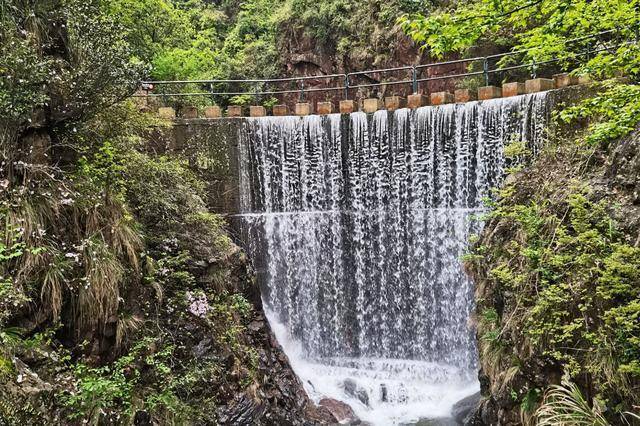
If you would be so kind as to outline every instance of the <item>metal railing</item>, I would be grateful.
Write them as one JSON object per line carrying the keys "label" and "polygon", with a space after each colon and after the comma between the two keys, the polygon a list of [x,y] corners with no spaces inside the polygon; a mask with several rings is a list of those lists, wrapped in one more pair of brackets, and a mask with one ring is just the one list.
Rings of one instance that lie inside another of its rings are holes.
{"label": "metal railing", "polygon": [[[388,86],[410,85],[412,93],[418,93],[420,84],[444,80],[478,76],[482,76],[485,85],[489,85],[491,76],[500,73],[524,69],[528,70],[532,78],[536,78],[540,68],[547,65],[563,62],[581,63],[584,57],[588,59],[594,54],[618,48],[626,44],[638,44],[638,30],[634,39],[611,44],[614,40],[598,40],[598,38],[613,34],[629,27],[622,27],[567,40],[564,45],[575,44],[584,41],[597,41],[601,46],[570,54],[565,57],[548,59],[540,62],[533,60],[525,63],[502,67],[501,62],[505,59],[530,52],[532,48],[486,56],[469,58],[426,64],[334,74],[280,78],[256,79],[226,79],[159,81],[142,81],[140,87],[147,93],[137,93],[135,97],[164,97],[162,98],[201,96],[213,97],[220,96],[257,96],[298,94],[301,101],[305,99],[305,94],[317,92],[342,92],[344,99],[348,99],[351,90]],[[221,91],[215,89],[215,85],[254,84],[272,85],[291,83],[297,87],[290,89],[282,89],[258,90],[254,89]],[[482,70],[459,73],[428,76],[429,70],[433,68],[460,65],[471,65],[475,63],[482,63]],[[149,93],[159,87],[195,85],[208,86],[209,90],[193,92],[184,91]],[[410,78],[357,84],[356,80],[363,77],[374,81],[372,75],[380,76],[400,72],[410,73]],[[315,87],[309,87],[304,84],[313,80],[338,80],[342,82],[338,85]],[[427,77],[422,76],[426,71]]]}

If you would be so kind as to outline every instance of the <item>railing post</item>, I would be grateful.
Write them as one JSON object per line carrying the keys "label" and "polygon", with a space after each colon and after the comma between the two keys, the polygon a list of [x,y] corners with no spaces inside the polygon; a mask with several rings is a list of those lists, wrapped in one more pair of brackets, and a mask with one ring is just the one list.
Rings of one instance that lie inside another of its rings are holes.
{"label": "railing post", "polygon": [[344,92],[344,99],[347,100],[349,99],[349,88],[350,82],[349,75],[348,72],[345,76],[344,87],[345,85]]}
{"label": "railing post", "polygon": [[299,101],[302,102],[304,101],[304,80],[300,80],[300,92]]}
{"label": "railing post", "polygon": [[533,58],[532,63],[532,71],[531,75],[533,79],[537,78],[537,67],[535,58]]}
{"label": "railing post", "polygon": [[416,66],[412,66],[412,91],[415,95],[418,91],[417,72]]}
{"label": "railing post", "polygon": [[485,57],[483,59],[483,71],[485,86],[489,86],[489,66],[488,59],[489,58]]}

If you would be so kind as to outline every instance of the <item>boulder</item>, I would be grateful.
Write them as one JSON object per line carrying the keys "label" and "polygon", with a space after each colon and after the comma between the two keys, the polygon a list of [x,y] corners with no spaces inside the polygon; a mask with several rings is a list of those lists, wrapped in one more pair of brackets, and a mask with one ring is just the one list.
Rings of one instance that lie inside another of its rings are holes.
{"label": "boulder", "polygon": [[404,424],[401,426],[458,426],[458,423],[452,418],[433,418],[429,419],[421,419],[414,423]]}
{"label": "boulder", "polygon": [[356,399],[357,399],[365,405],[369,407],[369,397],[367,391],[356,383],[353,379],[346,379],[343,383],[344,390],[346,394]]}
{"label": "boulder", "polygon": [[324,407],[326,409],[332,414],[336,421],[342,424],[348,424],[359,421],[352,408],[347,404],[341,401],[335,399],[329,398],[322,398],[319,403],[320,407]]}
{"label": "boulder", "polygon": [[463,425],[468,423],[468,421],[473,415],[476,409],[478,408],[480,400],[480,391],[474,394],[464,398],[456,403],[452,408],[452,416],[459,425]]}

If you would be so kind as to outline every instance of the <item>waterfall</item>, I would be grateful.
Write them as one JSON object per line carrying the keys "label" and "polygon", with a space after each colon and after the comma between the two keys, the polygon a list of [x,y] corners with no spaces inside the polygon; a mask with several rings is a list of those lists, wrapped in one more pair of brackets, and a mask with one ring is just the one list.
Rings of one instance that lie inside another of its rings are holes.
{"label": "waterfall", "polygon": [[480,231],[483,200],[502,181],[506,164],[502,148],[513,140],[521,140],[535,153],[540,148],[549,113],[545,93],[464,104],[345,115],[294,117],[269,117],[249,119],[242,126],[239,146],[241,219],[245,242],[256,267],[269,319],[294,368],[312,398],[330,397],[348,402],[362,419],[378,424],[391,424],[447,416],[454,402],[478,390],[475,334],[469,323],[473,306],[473,287],[460,266],[469,236]]}

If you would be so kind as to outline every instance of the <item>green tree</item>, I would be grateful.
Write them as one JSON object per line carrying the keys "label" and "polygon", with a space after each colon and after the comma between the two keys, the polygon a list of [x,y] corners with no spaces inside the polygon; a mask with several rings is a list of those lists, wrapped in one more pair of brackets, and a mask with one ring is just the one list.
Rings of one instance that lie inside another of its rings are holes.
{"label": "green tree", "polygon": [[[628,42],[636,39],[640,21],[640,3],[636,0],[627,1],[619,0],[481,0],[456,3],[452,9],[442,9],[428,16],[417,14],[404,16],[401,20],[403,27],[416,42],[421,43],[432,55],[440,56],[450,52],[464,53],[477,44],[491,40],[501,42],[505,48],[526,49],[527,53],[519,59],[541,61],[557,58],[563,60],[565,66],[581,63],[580,72],[606,76],[611,76],[620,71],[636,76],[640,71],[640,49],[637,44]],[[588,38],[575,42],[567,41],[605,31],[613,32],[594,38]],[[623,43],[618,47],[603,49],[603,44],[610,40]],[[600,50],[589,58],[579,55],[587,49]]]}

